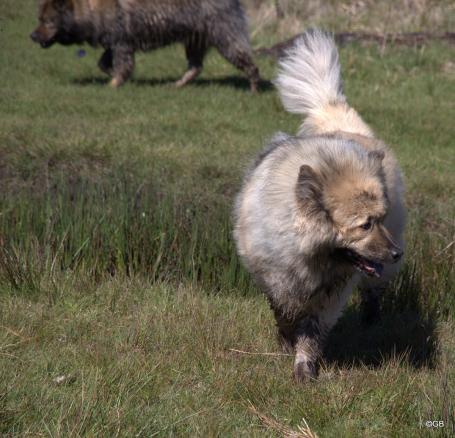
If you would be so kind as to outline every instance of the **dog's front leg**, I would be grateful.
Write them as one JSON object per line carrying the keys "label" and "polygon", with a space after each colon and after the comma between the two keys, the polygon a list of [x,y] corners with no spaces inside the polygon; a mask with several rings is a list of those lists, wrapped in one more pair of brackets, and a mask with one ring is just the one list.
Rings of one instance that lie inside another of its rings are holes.
{"label": "dog's front leg", "polygon": [[116,88],[123,84],[132,75],[134,68],[134,49],[128,46],[117,46],[112,49],[113,59],[112,66],[112,79],[110,83],[112,87]]}
{"label": "dog's front leg", "polygon": [[294,377],[297,382],[303,382],[307,380],[316,379],[318,375],[319,367],[319,362],[321,357],[323,344],[327,330],[321,323],[316,315],[311,315],[304,318],[298,323],[295,334],[296,336],[295,351],[296,353],[294,365]]}
{"label": "dog's front leg", "polygon": [[314,303],[308,316],[300,320],[296,329],[296,341],[295,346],[296,356],[294,366],[294,376],[297,381],[302,381],[316,378],[318,374],[320,361],[325,342],[328,334],[337,321],[342,312],[351,293],[353,287],[356,283],[357,279],[353,278],[346,284],[342,290],[333,290],[326,294],[322,295],[318,301]]}

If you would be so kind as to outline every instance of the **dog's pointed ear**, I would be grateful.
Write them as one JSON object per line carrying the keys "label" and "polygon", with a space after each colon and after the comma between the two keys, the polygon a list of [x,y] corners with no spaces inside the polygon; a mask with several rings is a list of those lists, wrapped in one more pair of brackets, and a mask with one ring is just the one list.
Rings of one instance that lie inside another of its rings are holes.
{"label": "dog's pointed ear", "polygon": [[299,173],[297,181],[296,192],[298,200],[307,204],[317,202],[318,204],[321,200],[322,194],[322,187],[319,176],[316,173],[313,168],[308,165],[302,165],[299,170]]}
{"label": "dog's pointed ear", "polygon": [[383,150],[374,150],[367,153],[370,159],[377,162],[382,163],[382,162],[384,158],[385,154]]}
{"label": "dog's pointed ear", "polygon": [[368,156],[370,164],[371,167],[373,171],[378,172],[376,171],[381,171],[382,167],[382,164],[385,154],[383,150],[373,150],[368,152]]}

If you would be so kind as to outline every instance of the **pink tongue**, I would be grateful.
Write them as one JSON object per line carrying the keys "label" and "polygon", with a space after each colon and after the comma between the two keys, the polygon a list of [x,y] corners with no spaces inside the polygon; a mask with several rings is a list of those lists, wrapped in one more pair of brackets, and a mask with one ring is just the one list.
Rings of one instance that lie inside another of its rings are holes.
{"label": "pink tongue", "polygon": [[375,276],[380,277],[380,276],[382,272],[382,266],[378,264],[374,263],[371,265],[363,262],[362,267],[368,275],[372,275]]}
{"label": "pink tongue", "polygon": [[375,272],[374,268],[371,267],[367,265],[363,265],[366,271],[370,272],[368,273],[373,273]]}

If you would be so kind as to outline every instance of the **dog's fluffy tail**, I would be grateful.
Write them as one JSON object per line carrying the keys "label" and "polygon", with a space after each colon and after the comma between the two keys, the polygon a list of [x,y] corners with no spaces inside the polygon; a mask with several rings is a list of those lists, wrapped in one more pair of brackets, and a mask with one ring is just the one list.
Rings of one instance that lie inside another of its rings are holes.
{"label": "dog's fluffy tail", "polygon": [[300,134],[305,133],[316,134],[337,131],[344,131],[371,136],[372,132],[355,111],[347,105],[343,90],[338,52],[333,38],[328,34],[320,30],[314,29],[304,33],[286,54],[279,64],[278,76],[274,82],[277,87],[284,106],[287,111],[307,116],[299,131]]}

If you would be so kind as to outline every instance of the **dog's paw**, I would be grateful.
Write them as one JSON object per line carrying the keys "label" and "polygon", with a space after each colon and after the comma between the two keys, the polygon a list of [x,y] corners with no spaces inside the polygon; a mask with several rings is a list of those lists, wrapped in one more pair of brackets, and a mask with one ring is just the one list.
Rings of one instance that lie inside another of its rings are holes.
{"label": "dog's paw", "polygon": [[110,81],[109,85],[110,87],[115,89],[119,87],[123,84],[124,81],[122,79],[115,77]]}
{"label": "dog's paw", "polygon": [[316,361],[302,361],[295,363],[294,367],[294,371],[293,373],[295,381],[299,383],[304,383],[308,381],[313,381],[317,379],[319,371],[319,367]]}

